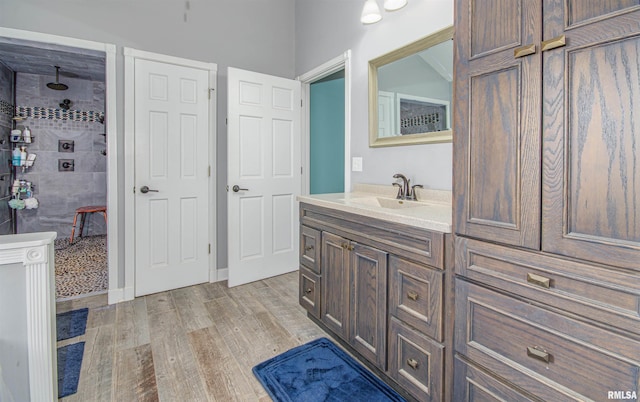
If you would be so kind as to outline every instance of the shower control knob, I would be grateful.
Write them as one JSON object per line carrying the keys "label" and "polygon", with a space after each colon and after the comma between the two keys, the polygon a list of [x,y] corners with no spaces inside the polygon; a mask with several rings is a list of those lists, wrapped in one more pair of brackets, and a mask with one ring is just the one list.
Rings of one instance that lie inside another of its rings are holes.
{"label": "shower control knob", "polygon": [[143,186],[140,188],[140,192],[144,194],[148,193],[149,192],[158,192],[158,190],[155,190],[151,189],[147,186]]}

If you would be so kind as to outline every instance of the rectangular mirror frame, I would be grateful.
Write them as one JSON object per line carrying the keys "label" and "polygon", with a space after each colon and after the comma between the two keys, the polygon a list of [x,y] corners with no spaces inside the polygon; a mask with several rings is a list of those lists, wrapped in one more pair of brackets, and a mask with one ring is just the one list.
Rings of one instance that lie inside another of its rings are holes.
{"label": "rectangular mirror frame", "polygon": [[429,48],[445,41],[453,39],[454,30],[453,26],[449,26],[403,47],[392,51],[369,61],[369,86],[369,147],[383,147],[394,146],[452,142],[452,129],[419,134],[415,134],[382,138],[378,137],[379,124],[378,119],[378,68],[385,65]]}

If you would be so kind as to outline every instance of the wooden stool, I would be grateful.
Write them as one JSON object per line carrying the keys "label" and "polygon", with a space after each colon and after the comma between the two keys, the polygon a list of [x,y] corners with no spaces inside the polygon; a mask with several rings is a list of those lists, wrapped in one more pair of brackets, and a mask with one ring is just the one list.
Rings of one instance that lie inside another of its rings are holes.
{"label": "wooden stool", "polygon": [[77,220],[78,215],[81,215],[81,220],[79,232],[79,236],[77,237],[82,237],[83,230],[85,222],[86,216],[89,213],[100,212],[104,215],[105,223],[107,223],[107,217],[106,206],[82,206],[84,207],[77,208],[75,212],[70,240],[70,243],[73,243],[74,236]]}

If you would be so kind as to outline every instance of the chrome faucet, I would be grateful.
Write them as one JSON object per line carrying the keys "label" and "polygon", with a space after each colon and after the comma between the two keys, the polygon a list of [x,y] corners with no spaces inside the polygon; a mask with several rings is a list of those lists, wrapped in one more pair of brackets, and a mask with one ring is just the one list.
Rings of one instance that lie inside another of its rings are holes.
{"label": "chrome faucet", "polygon": [[398,187],[398,192],[396,198],[406,200],[417,200],[416,192],[415,188],[423,188],[423,185],[416,185],[410,186],[410,180],[406,178],[403,174],[398,173],[393,175],[393,178],[400,179],[403,181],[402,185],[399,183],[393,183],[393,185]]}

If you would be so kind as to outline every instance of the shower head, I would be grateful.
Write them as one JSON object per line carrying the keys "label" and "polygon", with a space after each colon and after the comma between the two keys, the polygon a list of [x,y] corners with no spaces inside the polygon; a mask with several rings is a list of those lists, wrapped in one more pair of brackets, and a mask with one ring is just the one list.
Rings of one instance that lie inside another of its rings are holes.
{"label": "shower head", "polygon": [[60,67],[59,66],[55,66],[56,70],[56,81],[47,84],[47,87],[54,90],[67,90],[68,86],[59,82],[59,71]]}

